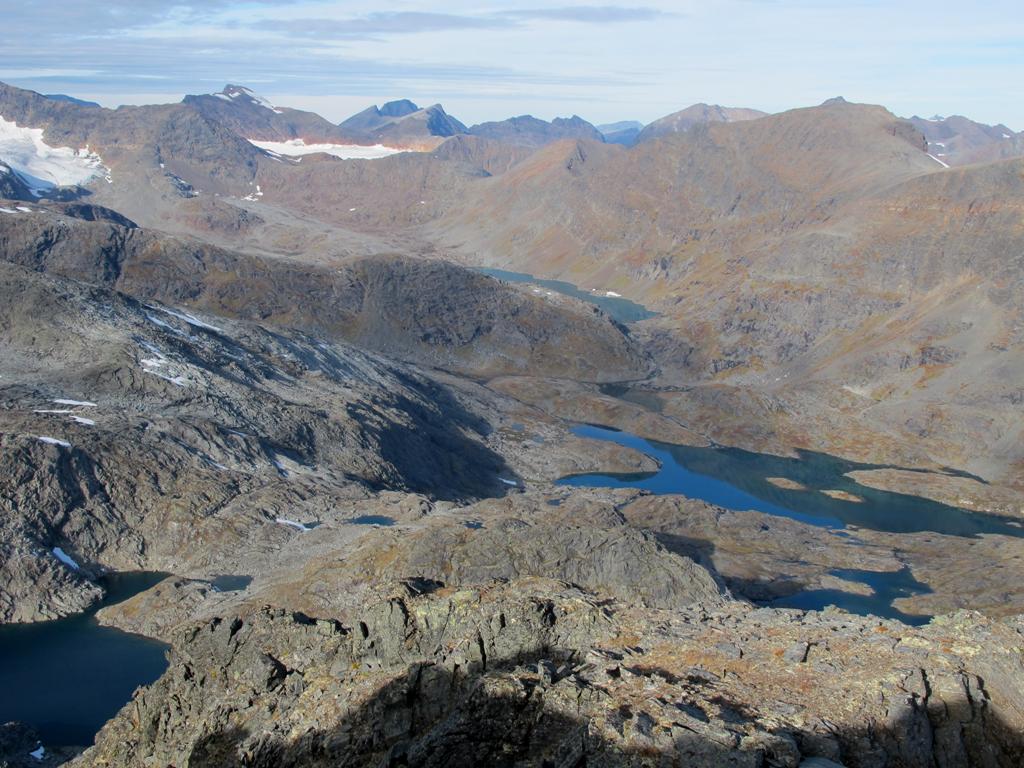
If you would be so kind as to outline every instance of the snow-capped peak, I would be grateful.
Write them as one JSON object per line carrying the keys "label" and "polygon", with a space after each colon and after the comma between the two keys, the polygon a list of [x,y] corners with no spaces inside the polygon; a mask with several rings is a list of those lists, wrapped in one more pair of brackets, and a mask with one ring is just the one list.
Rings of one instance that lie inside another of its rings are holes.
{"label": "snow-capped peak", "polygon": [[278,109],[267,99],[257,94],[247,87],[229,84],[222,91],[213,95],[226,101],[247,100],[257,105],[268,109],[276,114],[282,114],[282,111]]}

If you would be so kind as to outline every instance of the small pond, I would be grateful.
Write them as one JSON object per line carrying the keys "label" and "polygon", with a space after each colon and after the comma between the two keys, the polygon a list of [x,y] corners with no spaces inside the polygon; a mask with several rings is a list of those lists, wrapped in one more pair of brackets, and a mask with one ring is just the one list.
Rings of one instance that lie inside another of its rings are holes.
{"label": "small pond", "polygon": [[380,515],[362,515],[345,520],[345,522],[352,524],[364,525],[394,526],[396,521],[391,517]]}
{"label": "small pond", "polygon": [[584,290],[566,281],[540,279],[526,273],[521,273],[491,268],[478,267],[475,271],[511,283],[524,283],[533,284],[555,292],[597,305],[612,318],[623,323],[629,323],[656,317],[657,313],[650,311],[643,306],[628,299]]}

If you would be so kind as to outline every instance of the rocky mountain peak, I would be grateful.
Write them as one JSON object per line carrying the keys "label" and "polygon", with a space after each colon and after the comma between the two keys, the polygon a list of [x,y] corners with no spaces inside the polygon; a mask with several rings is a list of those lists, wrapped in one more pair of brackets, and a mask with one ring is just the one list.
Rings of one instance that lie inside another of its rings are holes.
{"label": "rocky mountain peak", "polygon": [[[388,102],[384,104],[379,108],[378,113],[383,116],[388,117],[402,117],[411,114],[420,110],[420,107],[410,100],[406,99],[401,99]],[[439,107],[441,105],[434,105]]]}
{"label": "rocky mountain peak", "polygon": [[246,103],[266,108],[277,114],[282,114],[270,101],[260,96],[250,89],[244,86],[233,84],[227,84],[222,91],[211,95],[216,97],[237,103]]}

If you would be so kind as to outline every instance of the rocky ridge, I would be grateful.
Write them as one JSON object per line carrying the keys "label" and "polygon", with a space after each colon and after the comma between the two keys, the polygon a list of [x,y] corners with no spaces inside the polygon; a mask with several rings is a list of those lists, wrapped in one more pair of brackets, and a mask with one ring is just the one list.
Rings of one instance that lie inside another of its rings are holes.
{"label": "rocky ridge", "polygon": [[592,380],[638,379],[646,376],[649,364],[626,330],[587,305],[555,305],[456,265],[389,255],[350,260],[327,267],[276,258],[261,258],[128,227],[113,221],[87,221],[40,209],[31,214],[5,217],[0,223],[0,258],[33,269],[104,285],[146,299],[186,305],[214,314],[276,324],[331,338],[342,338],[396,357],[477,376],[531,370]]}
{"label": "rocky ridge", "polygon": [[570,586],[545,580],[521,580],[502,585],[411,595],[402,591],[345,619],[319,618],[273,609],[215,619],[177,632],[168,672],[107,725],[76,765],[107,766],[156,762],[186,766],[355,765],[689,765],[798,766],[813,758],[854,767],[927,764],[1015,766],[1020,757],[1020,685],[1020,621],[995,622],[960,613],[923,629],[842,615],[756,610],[736,603],[712,610],[647,611],[597,599]]}

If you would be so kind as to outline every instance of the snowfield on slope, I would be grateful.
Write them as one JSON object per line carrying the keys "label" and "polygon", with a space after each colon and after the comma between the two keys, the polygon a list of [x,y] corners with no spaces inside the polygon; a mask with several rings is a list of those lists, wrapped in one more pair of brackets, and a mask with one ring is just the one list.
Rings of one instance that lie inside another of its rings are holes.
{"label": "snowfield on slope", "polygon": [[259,148],[279,155],[293,157],[319,153],[325,153],[343,159],[378,159],[405,151],[382,145],[365,146],[359,145],[348,145],[324,143],[320,144],[307,144],[301,139],[294,139],[286,142],[262,141],[249,139],[250,143]]}
{"label": "snowfield on slope", "polygon": [[85,148],[52,147],[43,141],[43,129],[19,127],[16,123],[0,118],[0,160],[18,175],[37,197],[57,187],[82,185],[99,176],[110,180],[109,170],[104,166],[101,157]]}

